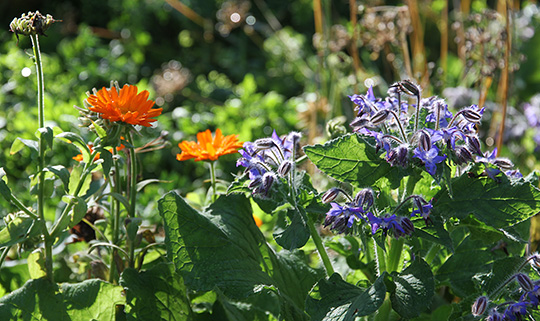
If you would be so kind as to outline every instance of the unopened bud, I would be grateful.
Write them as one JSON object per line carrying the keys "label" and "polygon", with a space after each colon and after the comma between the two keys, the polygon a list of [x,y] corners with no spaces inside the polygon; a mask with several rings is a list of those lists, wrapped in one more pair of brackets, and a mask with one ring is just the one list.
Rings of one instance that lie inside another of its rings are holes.
{"label": "unopened bud", "polygon": [[468,121],[472,123],[478,123],[481,121],[482,115],[478,112],[472,109],[468,108],[461,111],[461,115]]}
{"label": "unopened bud", "polygon": [[504,319],[504,315],[496,311],[492,310],[486,319],[486,321],[503,321]]}
{"label": "unopened bud", "polygon": [[419,86],[415,84],[411,81],[407,79],[396,83],[391,86],[392,87],[397,88],[399,92],[405,93],[406,95],[413,96],[420,96],[420,90]]}
{"label": "unopened bud", "polygon": [[422,130],[418,132],[418,147],[423,150],[425,151],[429,151],[431,149],[432,143],[431,136],[426,130]]}
{"label": "unopened bud", "polygon": [[357,131],[365,127],[370,124],[370,123],[369,119],[362,117],[356,117],[350,124],[351,128],[352,126],[353,131]]}
{"label": "unopened bud", "polygon": [[492,163],[495,165],[504,170],[509,170],[513,168],[514,166],[514,165],[509,159],[503,158],[498,158]]}
{"label": "unopened bud", "polygon": [[287,176],[293,166],[293,162],[289,160],[286,160],[282,162],[279,167],[278,170],[279,175],[283,177]]}
{"label": "unopened bud", "polygon": [[460,146],[456,148],[456,152],[455,153],[457,158],[457,162],[460,164],[463,164],[471,162],[473,159],[472,153],[470,152],[468,148],[461,146]]}
{"label": "unopened bud", "polygon": [[325,192],[321,198],[322,202],[326,204],[331,202],[335,200],[339,194],[341,190],[341,189],[334,187]]}
{"label": "unopened bud", "polygon": [[529,276],[523,273],[519,273],[515,275],[516,280],[524,291],[528,292],[533,290],[534,286]]}
{"label": "unopened bud", "polygon": [[257,139],[254,143],[256,149],[261,150],[266,150],[276,146],[276,144],[273,140],[272,138],[260,138],[262,139]]}
{"label": "unopened bud", "polygon": [[480,316],[486,311],[489,301],[489,299],[485,296],[481,296],[476,299],[476,300],[472,306],[471,311],[473,316]]}
{"label": "unopened bud", "polygon": [[373,204],[374,202],[374,195],[373,190],[369,188],[365,188],[360,191],[356,194],[354,202],[358,206],[365,210],[369,209]]}
{"label": "unopened bud", "polygon": [[262,176],[262,188],[267,192],[269,191],[275,179],[275,175],[269,171]]}
{"label": "unopened bud", "polygon": [[466,138],[467,144],[471,151],[476,154],[482,156],[484,156],[483,155],[478,137],[474,136],[466,136]]}
{"label": "unopened bud", "polygon": [[400,220],[400,224],[406,235],[411,235],[415,230],[414,224],[412,222],[409,218],[405,217],[401,217]]}
{"label": "unopened bud", "polygon": [[376,126],[382,123],[388,118],[390,111],[386,109],[382,109],[378,111],[371,117],[370,122],[374,125]]}
{"label": "unopened bud", "polygon": [[252,189],[256,187],[257,187],[262,184],[262,180],[261,176],[257,176],[256,178],[251,181],[248,185],[248,188]]}

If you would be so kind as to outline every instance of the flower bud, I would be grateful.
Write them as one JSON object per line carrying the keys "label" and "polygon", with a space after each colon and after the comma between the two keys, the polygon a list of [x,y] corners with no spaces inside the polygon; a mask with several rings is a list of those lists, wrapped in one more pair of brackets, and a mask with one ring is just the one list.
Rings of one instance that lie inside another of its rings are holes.
{"label": "flower bud", "polygon": [[272,138],[260,138],[262,139],[257,139],[254,143],[255,146],[257,150],[266,150],[276,146],[276,144],[273,140]]}
{"label": "flower bud", "polygon": [[491,310],[487,318],[486,317],[486,321],[503,321],[504,319],[504,315],[494,310]]}
{"label": "flower bud", "polygon": [[403,80],[392,85],[391,87],[397,88],[398,91],[410,96],[420,96],[420,90],[419,86],[415,84],[411,81],[407,79],[408,80]]}
{"label": "flower bud", "polygon": [[350,123],[350,127],[352,127],[353,131],[357,131],[365,127],[370,123],[369,120],[369,119],[362,117],[357,117]]}
{"label": "flower bud", "polygon": [[400,225],[402,228],[406,235],[410,235],[414,232],[415,228],[414,225],[410,219],[406,217],[401,217],[400,220]]}
{"label": "flower bud", "polygon": [[457,159],[458,164],[463,164],[471,162],[473,159],[472,153],[470,152],[468,148],[462,146],[458,146],[460,147],[457,147],[455,152]]}
{"label": "flower bud", "polygon": [[10,31],[15,33],[18,39],[19,33],[26,36],[33,35],[44,35],[44,33],[53,23],[61,20],[56,20],[48,13],[45,17],[38,11],[35,12],[29,12],[26,14],[22,14],[20,18],[14,18],[10,24]]}
{"label": "flower bud", "polygon": [[480,146],[480,142],[477,136],[466,136],[466,139],[467,145],[472,152],[478,155],[483,156],[483,154]]}
{"label": "flower bud", "polygon": [[248,185],[248,188],[252,189],[261,185],[262,184],[262,180],[261,176],[257,176],[256,178],[251,181]]}
{"label": "flower bud", "polygon": [[267,192],[269,191],[275,179],[275,175],[269,171],[262,176],[262,185],[263,189]]}
{"label": "flower bud", "polygon": [[478,123],[481,121],[482,115],[478,112],[472,109],[468,108],[467,109],[463,109],[461,112],[461,115],[469,122],[474,123]]}
{"label": "flower bud", "polygon": [[390,113],[390,111],[386,109],[382,109],[378,111],[371,117],[370,122],[374,125],[376,126],[379,125],[385,121],[388,117]]}
{"label": "flower bud", "polygon": [[335,200],[339,194],[341,190],[341,189],[334,187],[325,192],[321,198],[322,202],[326,204],[331,202]]}
{"label": "flower bud", "polygon": [[516,280],[524,291],[528,292],[533,290],[534,286],[529,276],[523,273],[519,273],[515,275]]}
{"label": "flower bud", "polygon": [[287,176],[293,166],[293,162],[289,160],[284,160],[280,165],[278,169],[278,174],[283,177]]}
{"label": "flower bud", "polygon": [[486,311],[489,301],[489,299],[485,296],[481,296],[476,299],[476,300],[472,306],[471,311],[473,316],[480,316]]}
{"label": "flower bud", "polygon": [[354,201],[357,206],[363,208],[361,209],[366,210],[368,209],[373,205],[374,201],[374,194],[372,189],[368,188],[364,188],[356,194]]}
{"label": "flower bud", "polygon": [[288,139],[292,142],[294,147],[296,147],[299,143],[300,139],[302,136],[303,135],[299,132],[297,132],[293,131],[288,134]]}
{"label": "flower bud", "polygon": [[430,150],[432,145],[431,136],[426,130],[422,130],[418,132],[418,146],[419,148],[425,150],[423,151],[428,151]]}
{"label": "flower bud", "polygon": [[514,165],[509,159],[505,158],[498,158],[492,163],[495,165],[504,170],[509,170],[513,168],[514,166]]}

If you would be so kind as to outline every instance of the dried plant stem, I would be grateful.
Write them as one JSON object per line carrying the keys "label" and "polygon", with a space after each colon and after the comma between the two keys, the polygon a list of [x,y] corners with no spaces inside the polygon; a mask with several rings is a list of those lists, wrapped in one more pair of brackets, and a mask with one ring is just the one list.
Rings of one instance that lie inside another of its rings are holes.
{"label": "dried plant stem", "polygon": [[442,77],[443,83],[446,83],[447,68],[448,48],[448,0],[445,0],[445,5],[442,11],[441,23],[440,24],[441,37],[440,58],[440,63],[442,70]]}
{"label": "dried plant stem", "polygon": [[501,113],[502,115],[496,144],[497,148],[497,156],[499,156],[501,152],[503,141],[505,126],[506,117],[507,111],[509,84],[509,65],[511,46],[511,29],[510,27],[511,23],[512,3],[508,0],[506,0],[506,7],[504,12],[506,23],[506,31],[507,35],[506,44],[506,49],[504,55],[504,66],[501,77],[501,101],[502,109]]}
{"label": "dried plant stem", "polygon": [[350,15],[350,19],[353,32],[350,43],[349,50],[353,60],[353,65],[355,74],[354,93],[358,92],[358,76],[361,68],[361,64],[360,59],[358,54],[357,45],[357,9],[356,0],[349,0]]}

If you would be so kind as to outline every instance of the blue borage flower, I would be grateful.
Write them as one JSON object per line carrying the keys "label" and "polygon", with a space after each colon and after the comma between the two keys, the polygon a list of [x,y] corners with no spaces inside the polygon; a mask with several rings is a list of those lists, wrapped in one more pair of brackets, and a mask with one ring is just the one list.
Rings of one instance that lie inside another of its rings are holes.
{"label": "blue borage flower", "polygon": [[[377,152],[384,150],[386,161],[392,166],[408,167],[422,164],[428,173],[435,177],[438,165],[444,162],[451,161],[458,165],[464,165],[475,162],[479,162],[492,164],[506,173],[513,168],[513,164],[505,159],[495,157],[493,153],[484,155],[481,150],[475,127],[481,121],[485,108],[474,105],[461,109],[454,114],[448,110],[448,106],[444,100],[435,96],[421,99],[421,91],[418,85],[409,80],[404,80],[390,86],[387,97],[383,99],[375,97],[371,86],[365,95],[356,94],[349,97],[355,105],[356,117],[350,124],[354,132],[375,138]],[[409,105],[401,99],[401,95],[416,97],[416,104],[411,105],[414,115],[408,115]],[[419,120],[421,108],[428,111],[423,123]],[[492,170],[487,175],[491,177],[496,173]],[[416,163],[410,161],[413,157],[419,159]],[[517,177],[515,172],[511,172],[512,177]],[[473,155],[479,156],[475,161]]]}
{"label": "blue borage flower", "polygon": [[294,155],[302,134],[296,132],[292,132],[283,137],[278,136],[275,129],[270,137],[259,139],[252,142],[245,142],[242,149],[238,151],[242,156],[236,163],[237,167],[241,166],[246,168],[250,181],[248,187],[252,189],[253,193],[262,196],[267,196],[273,184],[278,181],[278,176],[287,176],[294,166]]}

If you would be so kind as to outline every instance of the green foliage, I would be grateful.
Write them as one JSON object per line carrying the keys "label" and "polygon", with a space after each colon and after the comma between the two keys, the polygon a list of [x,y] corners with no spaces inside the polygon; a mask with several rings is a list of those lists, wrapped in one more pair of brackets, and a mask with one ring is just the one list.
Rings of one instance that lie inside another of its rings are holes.
{"label": "green foliage", "polygon": [[304,264],[300,253],[292,252],[275,253],[267,243],[252,219],[249,201],[241,195],[221,197],[203,212],[197,212],[175,193],[171,192],[164,196],[159,203],[160,213],[165,221],[166,241],[169,256],[184,279],[188,288],[199,291],[210,291],[217,287],[226,296],[235,300],[242,300],[255,295],[262,295],[280,306],[280,315],[288,319],[302,320],[308,317],[303,313],[304,300],[308,292],[321,274]]}
{"label": "green foliage", "polygon": [[26,320],[36,319],[59,320],[67,319],[74,320],[115,320],[117,305],[124,305],[125,299],[122,294],[122,288],[99,280],[90,280],[75,284],[65,284],[59,285],[51,283],[45,278],[28,281],[23,287],[0,299],[0,319],[5,320]]}

